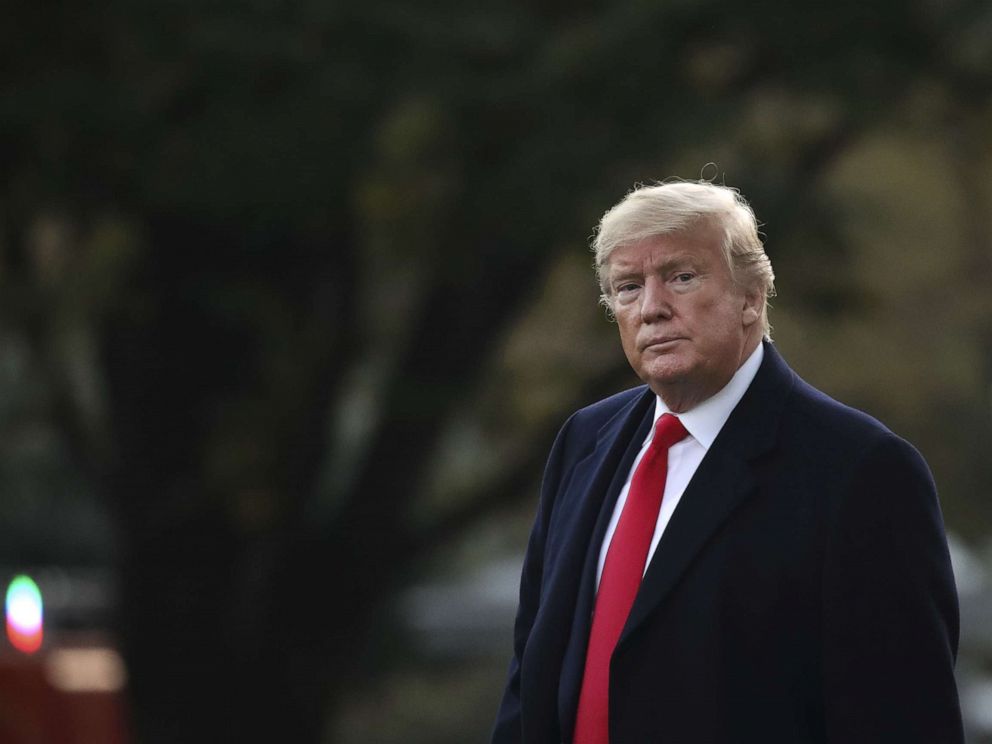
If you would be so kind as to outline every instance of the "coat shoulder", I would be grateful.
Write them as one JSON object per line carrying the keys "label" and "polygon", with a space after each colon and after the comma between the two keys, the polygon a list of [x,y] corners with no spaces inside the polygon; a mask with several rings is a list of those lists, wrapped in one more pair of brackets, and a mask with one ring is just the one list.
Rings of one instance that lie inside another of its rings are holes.
{"label": "coat shoulder", "polygon": [[601,433],[610,427],[611,423],[620,422],[640,407],[650,406],[654,396],[644,384],[615,394],[579,409],[570,416],[560,429],[552,453],[553,458],[557,452],[568,463],[582,458],[594,447]]}
{"label": "coat shoulder", "polygon": [[861,452],[887,443],[911,449],[915,454],[915,448],[890,430],[884,423],[867,413],[837,400],[799,379],[793,392],[791,409],[794,431],[806,431],[813,438],[832,441],[835,447],[853,452]]}
{"label": "coat shoulder", "polygon": [[611,420],[618,414],[644,398],[651,395],[646,385],[642,385],[617,393],[577,410],[570,419],[575,425],[585,428],[592,428],[597,430]]}
{"label": "coat shoulder", "polygon": [[654,396],[645,384],[612,395],[582,408],[572,414],[565,426],[576,431],[594,435],[618,416],[630,412],[632,408]]}

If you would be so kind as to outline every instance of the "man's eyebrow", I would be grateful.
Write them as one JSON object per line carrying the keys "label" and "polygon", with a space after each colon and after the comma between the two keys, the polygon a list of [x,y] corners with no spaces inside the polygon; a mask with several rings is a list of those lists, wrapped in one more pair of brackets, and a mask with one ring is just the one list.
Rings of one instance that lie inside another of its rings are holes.
{"label": "man's eyebrow", "polygon": [[699,262],[694,253],[685,253],[673,256],[664,260],[659,267],[662,272],[666,272],[675,268],[688,265],[694,267],[698,266]]}
{"label": "man's eyebrow", "polygon": [[610,275],[611,277],[635,275],[636,274],[641,274],[640,269],[637,265],[632,263],[633,264],[619,265],[615,265],[611,266]]}

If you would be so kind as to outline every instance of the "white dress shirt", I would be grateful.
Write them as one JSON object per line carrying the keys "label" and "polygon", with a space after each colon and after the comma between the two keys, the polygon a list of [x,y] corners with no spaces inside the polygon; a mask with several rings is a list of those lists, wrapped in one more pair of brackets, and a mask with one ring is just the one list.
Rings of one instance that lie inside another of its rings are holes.
{"label": "white dress shirt", "polygon": [[[687,412],[677,414],[689,435],[670,447],[668,455],[668,469],[664,494],[645,565],[645,573],[658,544],[689,482],[733,410],[741,399],[753,380],[763,359],[763,344],[759,343],[756,349],[741,366],[723,389]],[[627,498],[633,474],[653,438],[654,430],[653,424],[630,470],[618,498],[600,550],[597,572],[597,588],[601,577],[608,549]],[[671,413],[660,397],[656,397],[654,424],[662,414]]]}

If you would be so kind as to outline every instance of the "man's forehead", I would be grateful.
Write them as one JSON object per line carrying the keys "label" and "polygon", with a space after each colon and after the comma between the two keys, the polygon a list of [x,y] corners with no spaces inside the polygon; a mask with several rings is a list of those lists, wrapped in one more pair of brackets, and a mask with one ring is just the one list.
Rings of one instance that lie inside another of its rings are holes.
{"label": "man's forehead", "polygon": [[698,264],[715,258],[715,250],[701,242],[678,240],[674,246],[661,239],[669,236],[659,236],[623,246],[618,246],[608,258],[608,267],[614,272],[649,266],[655,268],[664,268],[669,266],[689,263]]}

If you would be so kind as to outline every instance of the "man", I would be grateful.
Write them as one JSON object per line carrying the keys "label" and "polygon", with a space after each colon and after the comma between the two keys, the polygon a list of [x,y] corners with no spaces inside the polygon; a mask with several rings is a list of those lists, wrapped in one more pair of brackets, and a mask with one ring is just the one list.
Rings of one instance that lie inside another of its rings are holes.
{"label": "man", "polygon": [[695,744],[760,742],[764,744],[959,744],[963,739],[953,671],[958,635],[957,601],[939,507],[929,469],[914,448],[875,420],[816,391],[791,371],[770,343],[766,301],[773,291],[773,274],[751,210],[735,190],[705,182],[674,182],[636,189],[602,218],[594,244],[603,300],[615,316],[626,357],[645,385],[579,410],[562,427],[548,459],[539,508],[524,563],[510,674],[492,738],[493,744]]}

